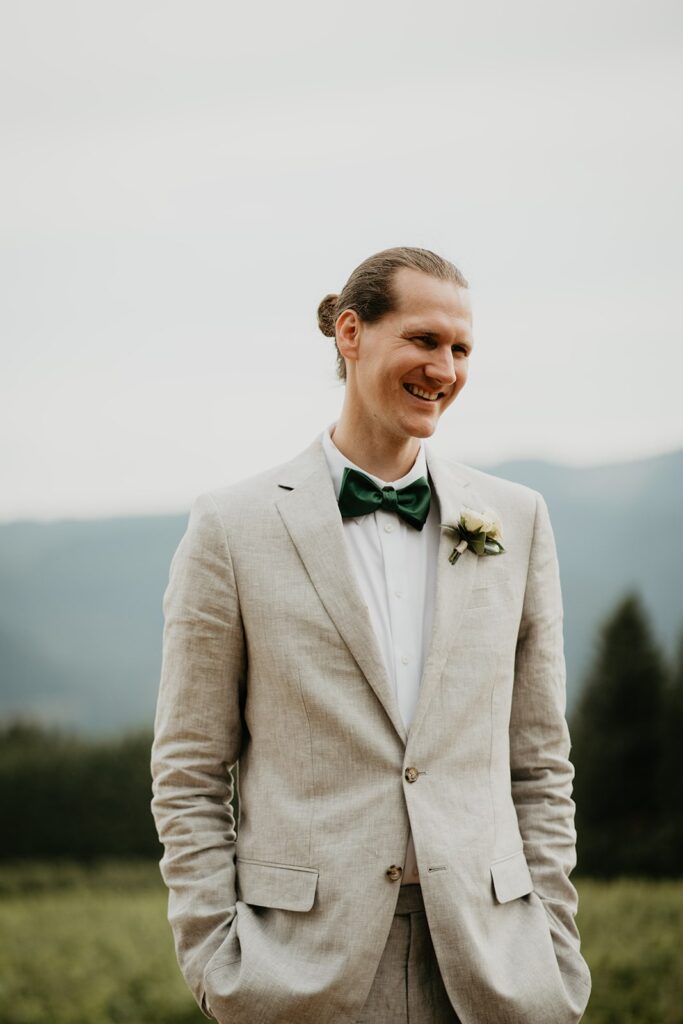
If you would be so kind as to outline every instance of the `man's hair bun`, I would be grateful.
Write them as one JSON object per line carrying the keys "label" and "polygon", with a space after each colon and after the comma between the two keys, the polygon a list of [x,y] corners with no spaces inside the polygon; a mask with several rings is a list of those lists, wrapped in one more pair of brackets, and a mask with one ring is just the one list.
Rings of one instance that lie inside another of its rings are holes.
{"label": "man's hair bun", "polygon": [[318,307],[317,313],[319,329],[326,337],[335,337],[335,330],[336,314],[339,296],[335,294],[330,293],[323,298]]}

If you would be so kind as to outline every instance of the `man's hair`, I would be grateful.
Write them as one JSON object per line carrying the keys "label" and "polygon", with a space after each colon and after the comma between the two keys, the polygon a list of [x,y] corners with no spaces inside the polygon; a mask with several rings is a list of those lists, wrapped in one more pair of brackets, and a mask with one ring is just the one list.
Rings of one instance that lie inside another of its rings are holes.
{"label": "man's hair", "polygon": [[461,287],[468,288],[468,282],[454,264],[429,250],[412,247],[396,247],[383,250],[369,257],[353,270],[340,294],[327,294],[320,303],[317,312],[319,328],[325,336],[335,338],[337,362],[337,376],[341,381],[346,381],[346,367],[344,359],[337,346],[335,325],[338,317],[346,309],[354,309],[361,320],[370,323],[375,322],[396,309],[397,301],[392,284],[395,272],[402,267],[416,269],[439,279],[451,281]]}

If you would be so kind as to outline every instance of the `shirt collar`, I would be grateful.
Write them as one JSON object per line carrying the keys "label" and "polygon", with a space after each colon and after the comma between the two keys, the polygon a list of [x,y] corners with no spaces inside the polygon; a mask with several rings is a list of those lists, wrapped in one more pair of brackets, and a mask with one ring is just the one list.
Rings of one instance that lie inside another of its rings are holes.
{"label": "shirt collar", "polygon": [[420,477],[427,477],[427,467],[423,441],[420,438],[420,446],[418,454],[412,468],[403,476],[399,479],[394,481],[385,481],[354,463],[341,453],[334,443],[331,436],[332,431],[336,425],[336,421],[328,425],[323,433],[322,440],[323,447],[334,486],[336,498],[339,499],[344,468],[350,467],[363,473],[376,483],[379,488],[390,485],[397,489],[408,485]]}

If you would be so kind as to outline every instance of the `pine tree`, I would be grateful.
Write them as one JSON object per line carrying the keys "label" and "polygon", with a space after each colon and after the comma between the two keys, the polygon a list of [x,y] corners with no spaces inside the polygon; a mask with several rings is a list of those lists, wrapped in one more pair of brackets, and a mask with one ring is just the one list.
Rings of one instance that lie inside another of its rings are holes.
{"label": "pine tree", "polygon": [[661,775],[662,725],[666,682],[665,666],[638,594],[629,592],[601,628],[595,658],[586,679],[571,726],[572,758],[576,771],[574,789],[576,812],[578,871],[601,876],[662,874],[661,842],[662,814],[660,779]]}
{"label": "pine tree", "polygon": [[683,630],[680,631],[678,645],[677,656],[665,694],[662,733],[662,752],[659,778],[662,812],[662,823],[661,838],[663,871],[670,876],[680,877],[683,873],[683,759],[681,755],[681,741],[683,737]]}

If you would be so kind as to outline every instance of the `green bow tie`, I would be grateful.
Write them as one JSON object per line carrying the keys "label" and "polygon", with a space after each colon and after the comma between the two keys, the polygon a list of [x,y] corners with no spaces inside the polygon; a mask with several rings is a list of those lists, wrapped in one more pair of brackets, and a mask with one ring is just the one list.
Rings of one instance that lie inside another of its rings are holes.
{"label": "green bow tie", "polygon": [[379,508],[395,512],[415,529],[422,530],[429,511],[431,492],[429,484],[425,477],[420,477],[408,485],[397,490],[390,486],[380,488],[367,475],[347,466],[344,470],[338,502],[342,518],[356,517],[373,512]]}

